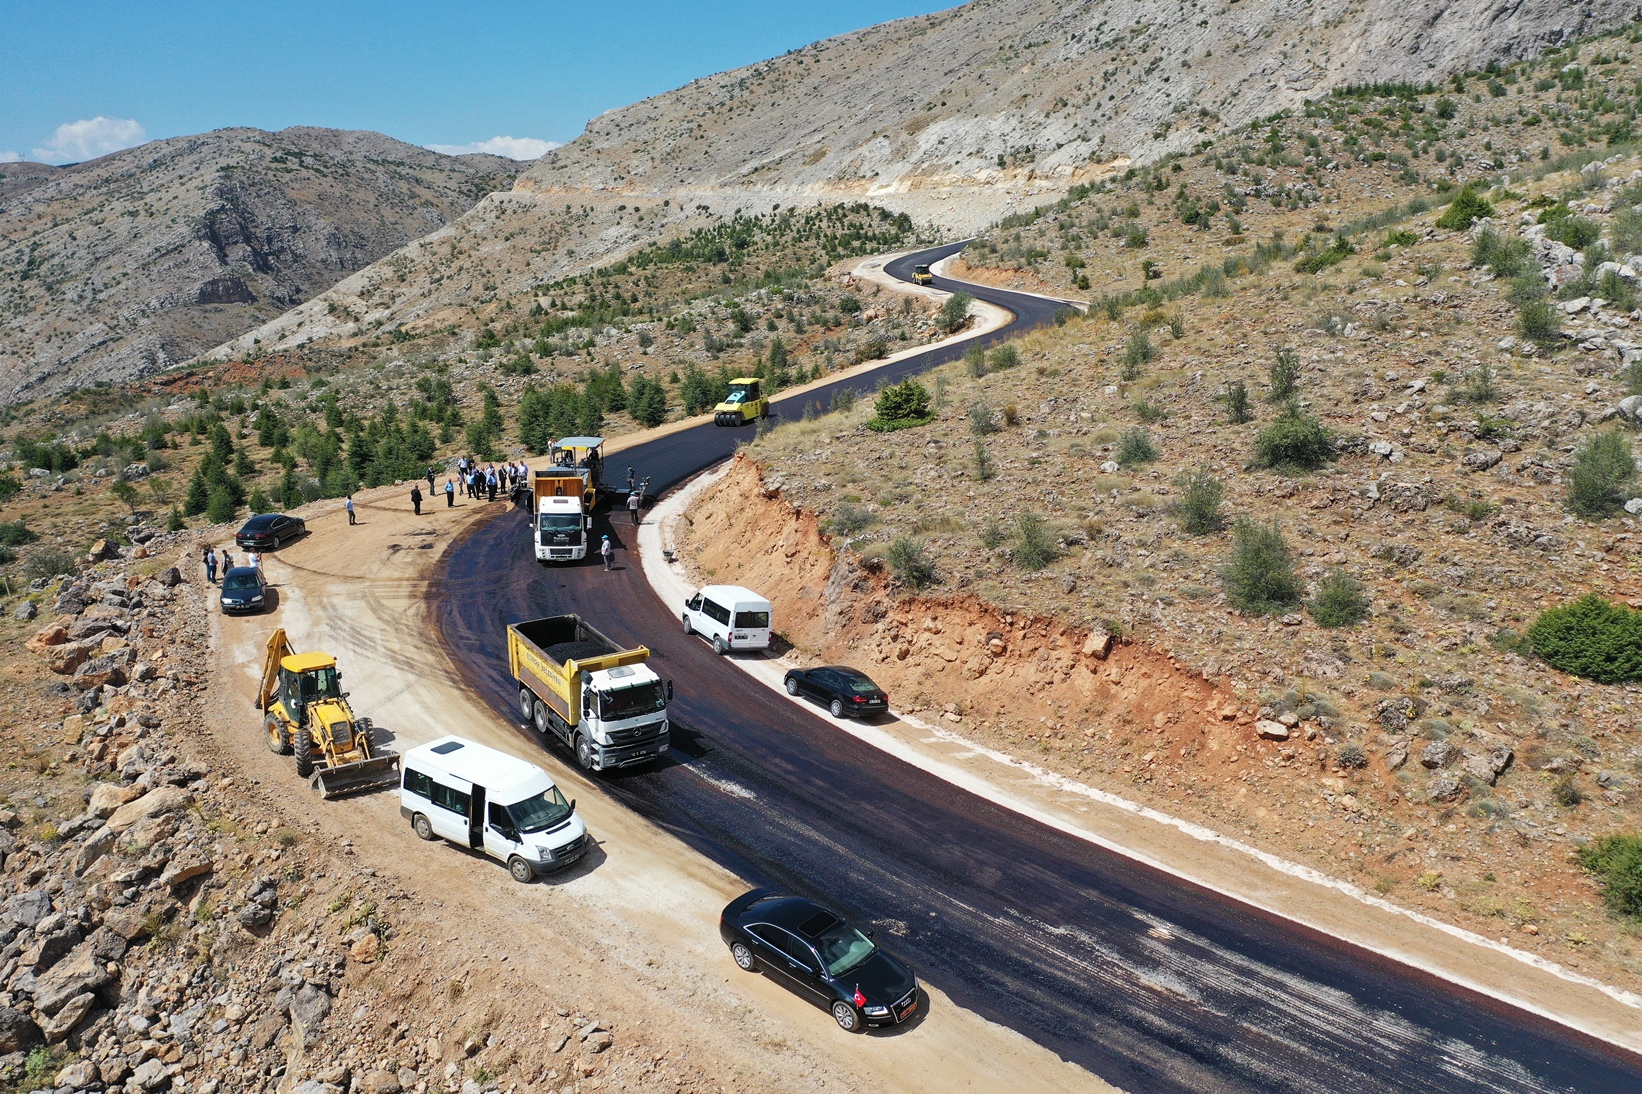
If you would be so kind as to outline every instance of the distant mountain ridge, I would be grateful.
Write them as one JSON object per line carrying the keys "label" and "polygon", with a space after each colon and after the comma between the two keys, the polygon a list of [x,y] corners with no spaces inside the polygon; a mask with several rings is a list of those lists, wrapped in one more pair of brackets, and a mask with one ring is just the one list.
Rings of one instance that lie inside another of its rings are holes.
{"label": "distant mountain ridge", "polygon": [[446,156],[371,132],[296,127],[273,133],[242,127],[158,141],[62,169],[39,164],[0,164],[0,400],[11,403],[99,381],[126,381],[180,362],[315,295],[395,249],[456,219],[489,192],[507,188],[521,165],[493,155]]}

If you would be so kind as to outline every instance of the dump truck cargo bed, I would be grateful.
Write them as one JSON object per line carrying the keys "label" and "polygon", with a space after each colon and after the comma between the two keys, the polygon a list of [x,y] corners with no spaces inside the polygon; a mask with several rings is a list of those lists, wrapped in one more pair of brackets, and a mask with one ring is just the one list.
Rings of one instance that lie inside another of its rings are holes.
{"label": "dump truck cargo bed", "polygon": [[580,721],[581,680],[583,674],[643,663],[650,654],[645,646],[624,650],[573,613],[509,624],[509,659],[513,677],[532,691],[561,718],[573,725]]}

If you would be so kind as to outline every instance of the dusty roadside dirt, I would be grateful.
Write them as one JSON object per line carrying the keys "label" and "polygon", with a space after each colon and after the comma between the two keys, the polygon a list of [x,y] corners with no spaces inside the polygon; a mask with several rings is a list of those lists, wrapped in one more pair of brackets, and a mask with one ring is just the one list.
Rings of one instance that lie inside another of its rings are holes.
{"label": "dusty roadside dirt", "polygon": [[[360,525],[352,528],[335,509],[309,518],[313,534],[264,562],[281,598],[275,612],[255,619],[212,617],[212,673],[205,724],[216,747],[242,772],[268,807],[325,845],[351,839],[352,860],[427,903],[438,933],[409,943],[425,954],[433,984],[461,981],[465,998],[514,1009],[539,985],[543,1004],[598,1016],[611,1028],[688,1064],[705,1088],[795,1090],[843,1085],[897,1090],[1108,1089],[1022,1038],[954,1007],[934,985],[929,1019],[898,1034],[844,1037],[825,1016],[778,988],[733,969],[716,935],[716,913],[745,884],[611,802],[556,755],[544,753],[464,688],[457,668],[435,642],[425,602],[436,563],[456,535],[503,506],[472,503],[415,517],[398,487],[357,495]],[[542,763],[577,802],[599,847],[585,862],[541,883],[518,887],[497,864],[441,844],[422,844],[411,836],[390,793],[322,804],[262,742],[252,701],[267,634],[284,625],[299,650],[322,649],[337,654],[355,709],[372,717],[400,751],[444,733],[457,733]],[[626,1082],[672,1086],[680,1074],[630,1069],[601,1088],[625,1089]]]}
{"label": "dusty roadside dirt", "polygon": [[[812,513],[784,501],[754,460],[742,454],[706,487],[656,509],[652,549],[673,548],[680,560],[666,575],[685,589],[711,581],[744,583],[771,599],[793,664],[844,663],[864,669],[889,691],[902,720],[873,725],[839,724],[863,740],[1043,821],[1273,912],[1636,1050],[1642,1049],[1631,979],[1530,953],[1489,922],[1436,903],[1409,909],[1372,896],[1302,853],[1314,841],[1347,847],[1353,834],[1347,813],[1312,822],[1291,817],[1283,799],[1260,793],[1279,752],[1255,737],[1255,710],[1155,648],[1092,641],[1088,632],[1054,620],[997,608],[973,597],[898,596],[882,573],[833,547]],[[1295,737],[1281,761],[1292,775],[1364,794],[1329,766],[1325,742]],[[1228,805],[1251,810],[1286,835],[1275,840],[1227,823]],[[744,662],[766,686],[779,689],[786,662]],[[1186,773],[1151,778],[1152,759],[1173,753]],[[1405,839],[1410,857],[1422,855],[1420,832]]]}

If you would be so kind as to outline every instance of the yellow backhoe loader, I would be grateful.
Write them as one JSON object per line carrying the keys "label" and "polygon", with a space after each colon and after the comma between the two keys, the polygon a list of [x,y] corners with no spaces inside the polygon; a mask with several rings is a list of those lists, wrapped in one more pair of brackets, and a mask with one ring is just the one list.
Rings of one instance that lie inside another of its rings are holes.
{"label": "yellow backhoe loader", "polygon": [[334,657],[321,653],[296,654],[281,627],[269,637],[258,705],[264,714],[264,730],[270,751],[281,755],[294,754],[298,776],[307,779],[326,798],[398,784],[399,756],[394,752],[377,749],[370,719],[356,719],[340,686],[340,676]]}

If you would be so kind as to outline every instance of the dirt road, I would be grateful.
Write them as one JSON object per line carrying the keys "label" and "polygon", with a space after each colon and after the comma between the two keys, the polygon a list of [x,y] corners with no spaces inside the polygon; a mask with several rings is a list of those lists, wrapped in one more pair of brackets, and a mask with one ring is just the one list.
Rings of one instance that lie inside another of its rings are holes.
{"label": "dirt road", "polygon": [[[467,503],[412,516],[406,486],[356,495],[360,524],[351,528],[335,503],[317,503],[307,515],[313,534],[264,560],[278,600],[266,616],[212,620],[215,666],[207,719],[216,743],[284,816],[326,840],[350,839],[358,861],[430,901],[442,901],[448,921],[451,975],[496,969],[490,989],[469,979],[469,992],[491,990],[512,999],[522,983],[550,983],[561,1003],[568,993],[585,1012],[611,1015],[653,1040],[683,1045],[699,1066],[709,1066],[729,1089],[814,1089],[840,1083],[894,1090],[1098,1090],[1111,1088],[1019,1036],[954,1006],[935,989],[927,1019],[892,1032],[852,1037],[840,1033],[827,1016],[760,978],[738,973],[715,934],[717,912],[745,884],[606,797],[556,754],[545,753],[464,688],[460,671],[431,638],[428,581],[444,550],[475,521],[507,518],[504,504]],[[446,845],[419,843],[399,816],[393,793],[322,803],[295,776],[289,759],[266,751],[254,700],[265,640],[274,626],[285,626],[297,649],[335,653],[355,709],[376,720],[382,741],[399,750],[453,732],[544,764],[577,801],[598,846],[581,864],[535,885],[517,886],[499,865]]]}

